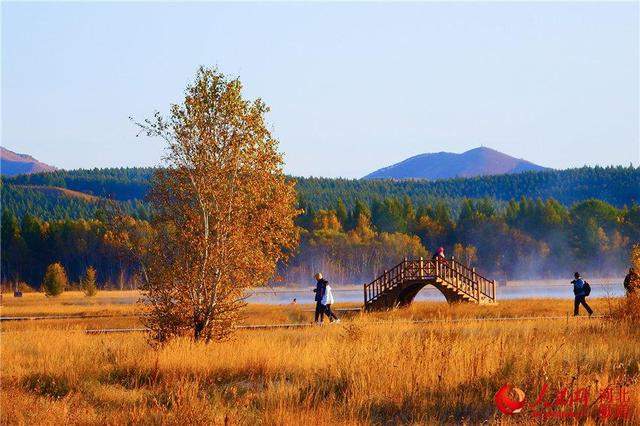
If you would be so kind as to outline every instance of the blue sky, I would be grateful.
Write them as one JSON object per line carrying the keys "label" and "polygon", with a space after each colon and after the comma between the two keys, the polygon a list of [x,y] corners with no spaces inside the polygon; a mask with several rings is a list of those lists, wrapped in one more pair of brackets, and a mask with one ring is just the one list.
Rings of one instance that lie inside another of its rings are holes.
{"label": "blue sky", "polygon": [[296,175],[360,177],[372,171],[418,153],[444,151],[461,152],[481,144],[550,167],[640,163],[639,114],[639,3],[315,3],[311,4],[141,3],[2,3],[2,145],[17,152],[26,152],[47,163],[66,168],[147,165],[158,164],[162,154],[161,142],[137,137],[129,116],[142,119],[178,100],[199,65],[217,65],[222,72],[242,78],[248,98],[262,97],[272,109],[269,120],[284,152],[287,172]]}

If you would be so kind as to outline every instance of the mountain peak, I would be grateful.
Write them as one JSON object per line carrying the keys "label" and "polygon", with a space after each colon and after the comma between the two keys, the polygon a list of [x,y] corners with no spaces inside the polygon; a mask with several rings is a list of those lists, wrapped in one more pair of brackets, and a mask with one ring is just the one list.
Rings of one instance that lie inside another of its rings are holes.
{"label": "mountain peak", "polygon": [[37,160],[30,155],[17,153],[3,147],[0,147],[0,171],[2,175],[11,176],[22,174],[27,174],[51,171],[57,170],[56,168],[41,162]]}
{"label": "mountain peak", "polygon": [[547,168],[522,159],[518,159],[488,147],[481,146],[459,154],[447,152],[428,153],[416,155],[396,164],[377,170],[364,177],[364,179],[427,179],[431,180],[440,179],[519,173],[526,171],[546,170]]}
{"label": "mountain peak", "polygon": [[463,153],[464,154],[472,153],[476,152],[495,153],[502,154],[501,152],[491,148],[483,146],[481,146],[479,147],[473,148]]}

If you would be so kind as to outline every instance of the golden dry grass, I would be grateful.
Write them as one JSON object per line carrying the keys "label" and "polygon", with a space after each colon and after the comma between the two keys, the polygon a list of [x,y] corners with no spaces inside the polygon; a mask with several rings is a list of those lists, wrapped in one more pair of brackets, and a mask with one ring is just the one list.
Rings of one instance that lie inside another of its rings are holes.
{"label": "golden dry grass", "polygon": [[[639,331],[622,324],[595,319],[500,322],[443,322],[415,325],[404,321],[410,318],[446,318],[524,315],[563,315],[572,308],[569,300],[505,301],[496,306],[449,306],[438,303],[419,303],[405,310],[352,317],[344,323],[304,329],[240,331],[231,341],[206,345],[181,339],[159,349],[150,348],[143,333],[89,336],[82,332],[89,320],[28,322],[2,324],[0,421],[4,424],[225,424],[420,424],[535,423],[528,416],[505,417],[496,410],[492,395],[506,382],[521,386],[527,395],[535,396],[544,381],[556,390],[562,386],[589,387],[593,396],[607,384],[628,384],[632,392],[630,425],[640,420],[638,385],[640,365]],[[247,322],[280,322],[309,319],[308,307],[258,306],[248,307]],[[66,312],[77,308],[71,295],[42,307],[42,299],[23,300],[16,306],[5,298],[4,312]],[[95,319],[100,328],[118,326],[122,318]],[[592,306],[603,312],[608,301],[593,301]],[[585,424],[598,422],[595,407]],[[105,304],[107,310],[121,306]]]}
{"label": "golden dry grass", "polygon": [[3,293],[3,303],[0,307],[1,316],[28,316],[51,315],[78,315],[135,313],[135,302],[140,298],[140,291],[99,291],[95,297],[85,297],[82,291],[67,291],[56,297],[47,297],[44,293],[36,292],[23,293],[23,297],[15,298],[9,293]]}
{"label": "golden dry grass", "polygon": [[[15,298],[9,293],[3,294],[4,302],[0,307],[0,316],[91,315],[109,315],[136,314],[135,302],[141,297],[140,291],[99,291],[95,297],[85,297],[81,291],[68,291],[57,297],[47,297],[42,293],[24,293],[22,298]],[[440,302],[421,302],[412,304],[409,308],[390,312],[372,313],[370,317],[384,320],[395,319],[470,318],[483,317],[528,316],[560,316],[572,314],[573,307],[571,301],[559,299],[535,299],[535,301],[525,299],[502,301],[494,305],[479,306],[472,304],[462,304],[450,306]],[[250,304],[245,311],[248,323],[296,322],[309,320],[310,315],[309,311],[314,308],[310,305],[275,305]],[[609,314],[618,303],[616,299],[590,299],[589,303],[595,310],[597,314]],[[337,303],[334,308],[350,308],[360,306],[356,303]]]}

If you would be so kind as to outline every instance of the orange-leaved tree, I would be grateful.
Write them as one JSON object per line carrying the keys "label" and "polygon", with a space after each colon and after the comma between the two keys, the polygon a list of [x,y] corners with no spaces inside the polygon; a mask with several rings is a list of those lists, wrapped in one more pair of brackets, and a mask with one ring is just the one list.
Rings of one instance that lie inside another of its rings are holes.
{"label": "orange-leaved tree", "polygon": [[194,82],[187,87],[183,104],[172,104],[168,119],[158,113],[138,125],[149,136],[162,138],[166,145],[165,168],[156,170],[149,197],[154,213],[152,224],[155,231],[146,251],[143,280],[145,320],[155,339],[162,341],[180,334],[191,334],[195,340],[221,339],[229,335],[237,321],[244,302],[247,288],[265,283],[274,273],[276,263],[286,258],[298,242],[298,230],[293,221],[297,215],[294,182],[287,180],[282,170],[283,160],[277,149],[278,142],[269,131],[265,118],[268,108],[262,100],[247,101],[243,98],[241,81],[230,79],[215,69],[200,67]]}

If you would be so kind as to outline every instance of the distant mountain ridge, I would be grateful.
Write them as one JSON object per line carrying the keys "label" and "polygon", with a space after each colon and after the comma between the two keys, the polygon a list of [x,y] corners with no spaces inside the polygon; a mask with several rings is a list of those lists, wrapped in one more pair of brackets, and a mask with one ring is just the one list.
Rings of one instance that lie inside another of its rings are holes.
{"label": "distant mountain ridge", "polygon": [[3,176],[13,176],[23,174],[28,174],[52,171],[58,170],[57,168],[41,162],[29,155],[17,153],[3,147],[0,147],[0,171]]}
{"label": "distant mountain ridge", "polygon": [[508,174],[515,174],[528,171],[542,171],[550,169],[522,159],[518,159],[490,148],[484,147],[479,147],[459,154],[444,152],[420,154],[395,164],[375,171],[363,177],[363,179],[424,179],[431,180],[455,178],[462,178]]}

